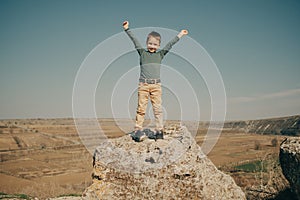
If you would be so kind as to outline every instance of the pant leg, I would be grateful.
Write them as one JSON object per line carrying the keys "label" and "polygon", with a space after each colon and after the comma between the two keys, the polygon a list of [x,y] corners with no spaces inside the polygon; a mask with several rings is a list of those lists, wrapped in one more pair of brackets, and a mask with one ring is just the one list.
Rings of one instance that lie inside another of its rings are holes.
{"label": "pant leg", "polygon": [[150,99],[152,104],[154,116],[155,116],[156,128],[158,130],[162,130],[163,128],[163,120],[162,103],[162,98],[161,100],[162,93],[161,84],[159,83],[157,84],[151,84],[150,93]]}
{"label": "pant leg", "polygon": [[145,83],[139,83],[138,94],[138,103],[136,117],[136,122],[135,129],[142,129],[143,127],[144,120],[145,114],[147,107],[149,95],[149,84]]}

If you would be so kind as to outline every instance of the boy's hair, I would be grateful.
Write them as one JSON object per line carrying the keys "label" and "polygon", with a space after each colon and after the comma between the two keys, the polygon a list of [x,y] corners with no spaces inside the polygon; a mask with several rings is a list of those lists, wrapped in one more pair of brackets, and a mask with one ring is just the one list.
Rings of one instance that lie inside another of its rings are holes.
{"label": "boy's hair", "polygon": [[147,43],[150,37],[153,37],[159,40],[159,44],[161,41],[161,35],[157,32],[153,31],[149,33],[147,39]]}

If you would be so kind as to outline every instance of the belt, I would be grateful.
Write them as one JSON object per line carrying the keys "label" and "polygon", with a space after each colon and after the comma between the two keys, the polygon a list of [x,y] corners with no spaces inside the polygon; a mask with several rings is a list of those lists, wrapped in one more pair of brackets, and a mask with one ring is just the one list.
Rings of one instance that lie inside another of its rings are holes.
{"label": "belt", "polygon": [[162,81],[159,79],[142,79],[142,78],[138,80],[142,83],[154,84],[159,83]]}

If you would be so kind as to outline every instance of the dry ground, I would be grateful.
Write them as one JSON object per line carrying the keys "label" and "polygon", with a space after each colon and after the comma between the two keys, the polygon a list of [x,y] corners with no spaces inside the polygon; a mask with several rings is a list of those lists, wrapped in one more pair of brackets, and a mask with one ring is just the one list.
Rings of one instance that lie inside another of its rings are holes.
{"label": "dry ground", "polygon": [[[232,165],[236,165],[243,162],[248,162],[261,159],[270,154],[275,154],[276,156],[279,152],[279,145],[286,137],[282,136],[268,135],[262,135],[247,133],[243,133],[227,131],[223,131],[218,141],[211,152],[210,152],[208,156],[216,166]],[[197,144],[201,145],[204,139],[204,135],[198,134],[196,138]],[[277,140],[278,145],[274,146],[272,144],[273,139]]]}
{"label": "dry ground", "polygon": [[[92,155],[90,155],[81,143],[72,119],[33,119],[27,120],[0,120],[0,192],[12,194],[25,194],[41,198],[52,197],[71,194],[81,194],[85,188],[91,184],[92,160]],[[218,167],[228,172],[232,167],[241,163],[265,159],[267,155],[278,155],[278,146],[272,146],[271,140],[276,138],[279,144],[284,138],[280,136],[249,134],[227,131],[223,131],[216,145],[208,156],[214,163]],[[124,135],[116,126],[114,122],[110,120],[101,120],[101,124],[108,137],[118,137]],[[195,140],[200,144],[203,142],[206,130],[199,130]]]}

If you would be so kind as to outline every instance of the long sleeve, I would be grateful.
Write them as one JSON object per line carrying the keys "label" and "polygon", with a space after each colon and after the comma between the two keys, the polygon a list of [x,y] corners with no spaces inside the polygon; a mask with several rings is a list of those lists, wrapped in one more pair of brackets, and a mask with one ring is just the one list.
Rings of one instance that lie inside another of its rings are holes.
{"label": "long sleeve", "polygon": [[179,37],[177,36],[174,38],[169,42],[167,44],[160,52],[162,57],[167,54],[174,44],[175,44],[179,41]]}
{"label": "long sleeve", "polygon": [[132,32],[128,29],[125,30],[125,31],[134,44],[136,50],[138,51],[139,55],[141,55],[144,50],[139,42]]}

